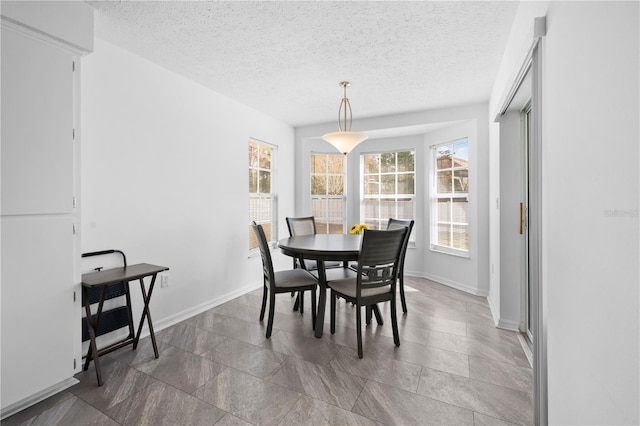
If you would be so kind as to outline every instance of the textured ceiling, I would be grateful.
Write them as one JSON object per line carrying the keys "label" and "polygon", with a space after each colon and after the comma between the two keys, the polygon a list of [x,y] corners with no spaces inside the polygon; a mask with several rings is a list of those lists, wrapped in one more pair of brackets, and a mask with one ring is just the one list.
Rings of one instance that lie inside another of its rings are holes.
{"label": "textured ceiling", "polygon": [[336,2],[314,1],[295,2],[187,1],[90,1],[95,10],[95,27],[97,36],[247,105],[295,126],[335,121],[342,91],[338,83],[344,79],[353,82],[348,91],[355,119],[411,111],[487,101],[517,8],[517,2],[459,2],[455,1],[403,2]]}

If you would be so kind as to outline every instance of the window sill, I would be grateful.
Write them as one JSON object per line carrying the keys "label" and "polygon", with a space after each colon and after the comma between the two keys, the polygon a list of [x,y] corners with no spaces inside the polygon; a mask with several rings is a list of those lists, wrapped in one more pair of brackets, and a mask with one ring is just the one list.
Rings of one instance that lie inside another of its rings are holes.
{"label": "window sill", "polygon": [[431,245],[430,247],[430,251],[454,256],[469,259],[470,257],[469,252],[440,246],[435,245]]}

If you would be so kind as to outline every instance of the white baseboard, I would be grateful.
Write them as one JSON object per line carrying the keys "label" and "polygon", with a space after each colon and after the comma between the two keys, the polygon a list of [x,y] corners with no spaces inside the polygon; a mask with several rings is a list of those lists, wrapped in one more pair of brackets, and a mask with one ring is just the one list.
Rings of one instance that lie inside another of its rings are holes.
{"label": "white baseboard", "polygon": [[4,420],[14,414],[40,402],[74,385],[80,382],[76,379],[72,377],[47,388],[28,397],[2,408],[0,416],[0,420]]}
{"label": "white baseboard", "polygon": [[509,331],[520,332],[519,327],[519,321],[506,320],[501,318],[497,321],[496,327],[499,328],[504,329]]}
{"label": "white baseboard", "polygon": [[421,277],[452,288],[463,291],[472,295],[484,297],[488,296],[488,291],[481,291],[478,289],[465,284],[460,283],[441,277],[436,276],[431,274],[414,272],[412,271],[405,271],[405,274],[409,276]]}
{"label": "white baseboard", "polygon": [[[159,331],[213,308],[238,297],[262,287],[263,283],[261,282],[257,284],[250,284],[195,306],[184,310],[170,316],[154,322],[154,330]],[[148,329],[145,335],[144,331],[141,337],[149,336]]]}

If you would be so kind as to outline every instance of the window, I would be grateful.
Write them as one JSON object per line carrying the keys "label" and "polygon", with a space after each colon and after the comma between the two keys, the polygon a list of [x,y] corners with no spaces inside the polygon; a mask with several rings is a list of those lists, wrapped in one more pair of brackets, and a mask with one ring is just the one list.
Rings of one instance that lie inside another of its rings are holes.
{"label": "window", "polygon": [[[274,180],[276,146],[254,140],[250,140],[248,149],[249,175],[249,220],[262,225],[268,241],[273,242],[277,236],[276,203],[277,200],[273,186]],[[249,226],[249,250],[254,249],[258,247],[257,239],[250,225]]]}
{"label": "window", "polygon": [[469,248],[469,214],[468,193],[469,167],[468,140],[464,139],[448,143],[434,146],[434,171],[432,193],[431,245],[432,249],[442,250],[453,254],[457,253],[467,255]]}
{"label": "window", "polygon": [[361,222],[366,224],[372,229],[386,229],[389,218],[414,219],[415,189],[415,151],[409,151],[371,154],[363,154],[361,158],[362,180],[361,178],[363,199],[361,209]]}
{"label": "window", "polygon": [[317,234],[339,234],[344,232],[345,212],[344,183],[344,172],[345,156],[341,154],[311,154],[310,166],[311,174],[311,194],[312,214],[315,218]]}

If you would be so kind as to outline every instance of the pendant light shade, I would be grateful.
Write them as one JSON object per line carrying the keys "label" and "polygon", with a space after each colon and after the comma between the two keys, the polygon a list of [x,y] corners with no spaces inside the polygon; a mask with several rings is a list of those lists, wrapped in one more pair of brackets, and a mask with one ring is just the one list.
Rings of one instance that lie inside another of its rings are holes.
{"label": "pendant light shade", "polygon": [[359,132],[351,132],[352,114],[351,106],[346,94],[346,88],[349,87],[350,83],[346,81],[340,83],[344,90],[344,95],[339,107],[338,118],[338,123],[339,131],[337,132],[328,133],[322,136],[324,140],[330,143],[341,152],[346,155],[357,145],[368,138],[366,134]]}

